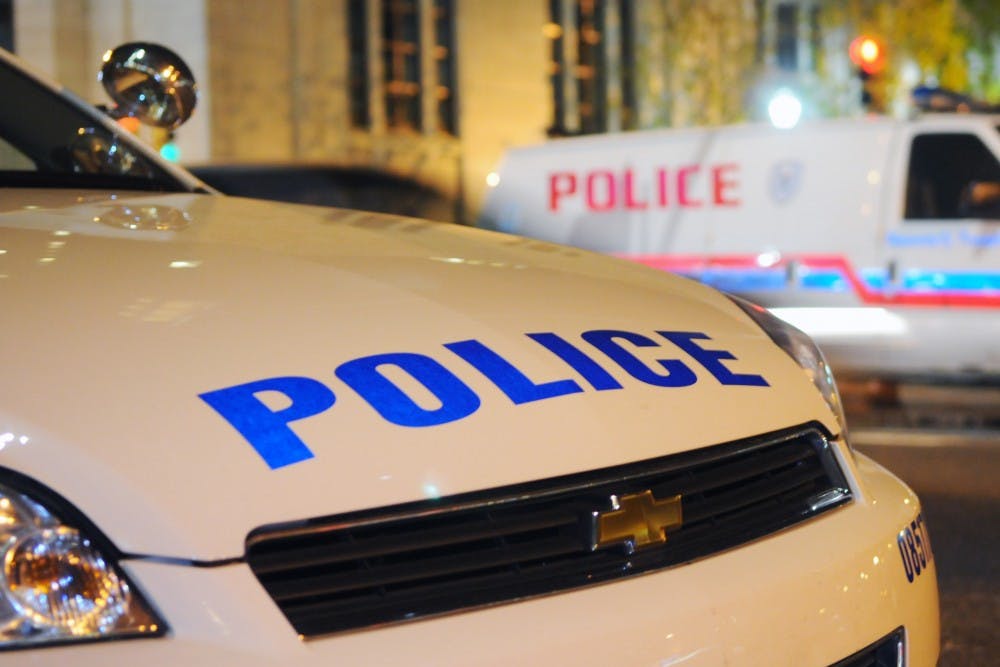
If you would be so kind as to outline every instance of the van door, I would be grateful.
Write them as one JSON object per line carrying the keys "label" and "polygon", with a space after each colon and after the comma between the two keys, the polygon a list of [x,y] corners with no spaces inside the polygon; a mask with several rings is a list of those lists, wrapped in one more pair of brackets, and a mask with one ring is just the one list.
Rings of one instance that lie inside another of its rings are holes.
{"label": "van door", "polygon": [[948,129],[917,131],[910,140],[902,218],[886,232],[886,246],[889,270],[886,298],[899,305],[1000,306],[1000,159],[1000,136],[994,131],[985,135],[956,126]]}

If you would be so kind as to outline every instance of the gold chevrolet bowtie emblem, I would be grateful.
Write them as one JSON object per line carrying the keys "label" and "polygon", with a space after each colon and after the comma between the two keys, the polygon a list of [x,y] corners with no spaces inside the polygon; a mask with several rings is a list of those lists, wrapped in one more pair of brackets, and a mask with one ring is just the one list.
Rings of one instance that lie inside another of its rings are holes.
{"label": "gold chevrolet bowtie emblem", "polygon": [[640,493],[622,496],[620,499],[612,496],[613,511],[595,514],[597,518],[595,548],[624,542],[637,548],[653,544],[663,544],[666,540],[666,531],[682,526],[682,515],[681,496],[677,495],[657,501],[649,489]]}

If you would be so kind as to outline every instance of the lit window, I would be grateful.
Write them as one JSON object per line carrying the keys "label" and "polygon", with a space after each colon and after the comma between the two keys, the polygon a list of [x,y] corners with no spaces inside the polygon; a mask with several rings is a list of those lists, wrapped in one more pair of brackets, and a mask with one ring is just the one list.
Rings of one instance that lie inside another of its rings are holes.
{"label": "lit window", "polygon": [[606,56],[604,51],[605,3],[599,0],[579,0],[576,10],[576,20],[578,44],[578,60],[576,70],[576,75],[579,109],[580,131],[584,133],[604,132],[607,128],[607,75]]}
{"label": "lit window", "polygon": [[548,74],[553,95],[553,121],[548,131],[552,135],[558,136],[567,134],[565,114],[565,71],[566,63],[564,51],[564,38],[562,0],[550,0],[549,4],[550,16],[550,22],[543,26],[543,35],[551,42],[551,57]]}
{"label": "lit window", "polygon": [[436,93],[439,129],[453,135],[457,135],[456,78],[454,22],[454,0],[434,0],[434,22],[435,44],[434,56],[437,70],[437,89]]}
{"label": "lit window", "polygon": [[382,49],[384,69],[386,122],[389,128],[405,128],[419,131],[422,126],[419,10],[417,0],[382,0],[382,26],[383,36]]}
{"label": "lit window", "polygon": [[[636,127],[636,93],[634,59],[635,41],[634,37],[635,9],[632,2],[609,3],[605,0],[577,0],[567,17],[562,0],[549,0],[550,21],[543,26],[542,33],[550,41],[551,53],[548,72],[553,98],[553,121],[548,133],[555,135],[606,132],[614,125],[614,129],[630,129]],[[609,101],[613,83],[617,90],[617,120],[611,120],[612,112]],[[617,62],[617,67],[612,68],[611,62]],[[569,34],[576,38],[567,40]]]}

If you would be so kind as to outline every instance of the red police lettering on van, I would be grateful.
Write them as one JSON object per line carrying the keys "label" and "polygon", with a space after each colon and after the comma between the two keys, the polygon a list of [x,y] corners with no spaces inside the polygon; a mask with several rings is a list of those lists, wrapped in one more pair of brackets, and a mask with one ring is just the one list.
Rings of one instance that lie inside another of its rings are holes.
{"label": "red police lettering on van", "polygon": [[740,166],[734,162],[710,165],[691,164],[674,167],[656,167],[649,171],[638,171],[631,167],[620,170],[606,169],[595,169],[587,171],[556,171],[548,175],[548,209],[556,213],[570,201],[579,200],[587,210],[597,212],[620,210],[643,210],[675,206],[681,208],[722,207],[734,207],[742,205],[738,192]]}

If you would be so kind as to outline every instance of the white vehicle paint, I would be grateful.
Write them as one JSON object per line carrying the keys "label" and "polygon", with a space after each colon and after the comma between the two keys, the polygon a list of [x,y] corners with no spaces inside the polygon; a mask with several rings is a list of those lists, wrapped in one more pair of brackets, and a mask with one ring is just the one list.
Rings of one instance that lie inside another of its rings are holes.
{"label": "white vehicle paint", "polygon": [[918,498],[888,471],[851,450],[830,371],[810,341],[768,313],[686,279],[569,247],[416,219],[223,197],[174,174],[84,108],[60,117],[60,100],[38,89],[4,55],[0,78],[48,131],[79,125],[91,148],[115,144],[115,154],[138,159],[139,172],[87,173],[93,153],[74,157],[76,167],[59,172],[47,134],[28,139],[9,130],[14,111],[0,103],[5,152],[0,159],[0,471],[0,642],[8,657],[37,665],[538,664],[829,665],[872,646],[914,667],[936,665],[940,643],[936,567]]}
{"label": "white vehicle paint", "polygon": [[1000,116],[932,113],[911,121],[872,118],[805,123],[787,131],[757,124],[706,129],[649,131],[554,140],[542,145],[510,149],[493,177],[480,223],[484,226],[612,254],[692,277],[763,304],[815,337],[836,369],[894,376],[927,374],[977,378],[1000,376]]}

